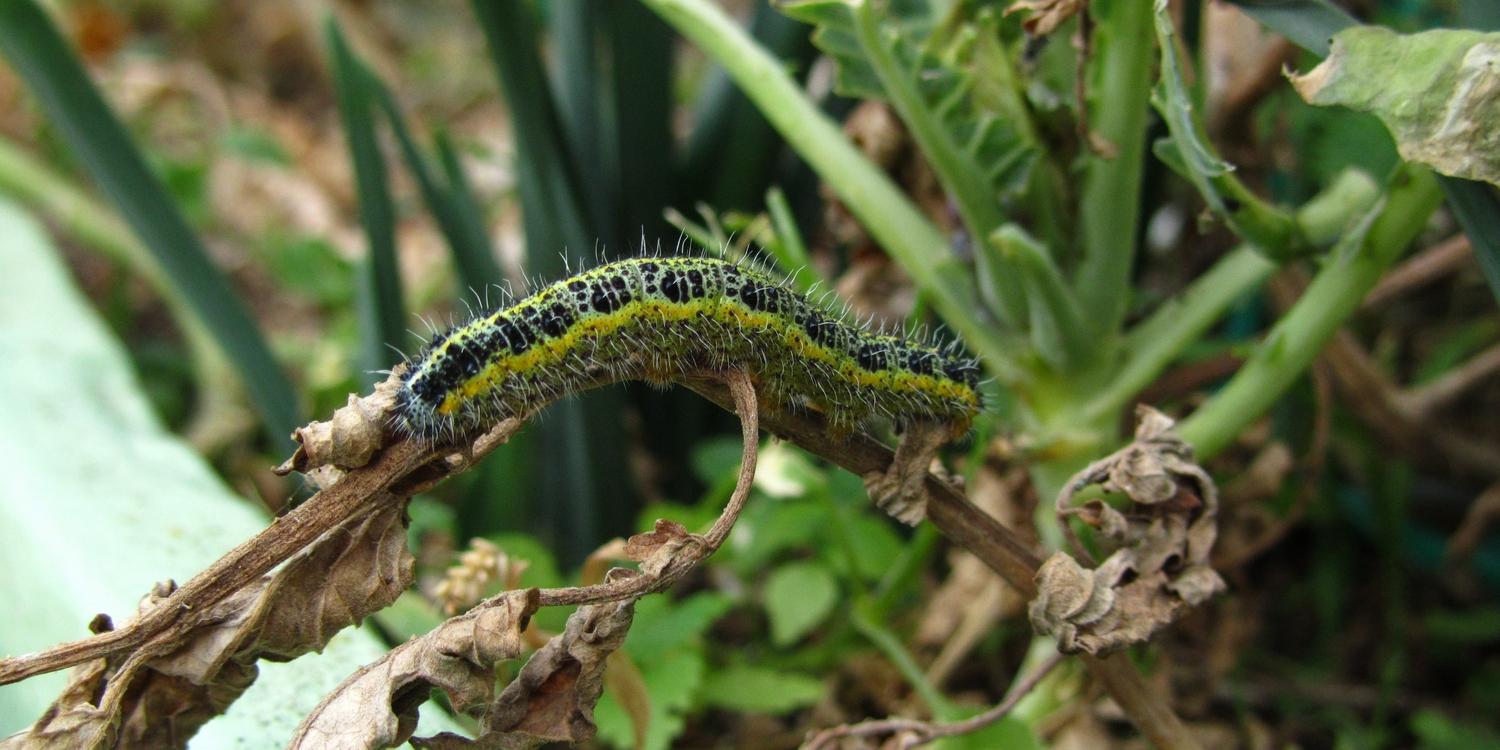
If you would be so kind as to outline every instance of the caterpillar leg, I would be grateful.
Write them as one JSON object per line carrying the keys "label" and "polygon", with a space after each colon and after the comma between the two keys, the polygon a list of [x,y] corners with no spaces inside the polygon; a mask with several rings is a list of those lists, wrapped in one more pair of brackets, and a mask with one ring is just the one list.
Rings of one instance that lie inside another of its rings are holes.
{"label": "caterpillar leg", "polygon": [[940,447],[951,439],[952,429],[950,425],[930,422],[919,422],[911,425],[902,433],[892,464],[884,471],[869,472],[863,477],[867,491],[877,506],[904,523],[914,526],[925,517],[927,494],[924,485],[925,479]]}

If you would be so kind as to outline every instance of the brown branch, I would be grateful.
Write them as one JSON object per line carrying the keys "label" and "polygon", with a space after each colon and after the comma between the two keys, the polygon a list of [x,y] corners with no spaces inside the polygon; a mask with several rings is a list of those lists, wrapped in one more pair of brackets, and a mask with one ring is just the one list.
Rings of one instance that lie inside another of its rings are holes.
{"label": "brown branch", "polygon": [[1361,309],[1366,310],[1376,308],[1413,289],[1422,286],[1454,272],[1472,262],[1472,249],[1468,238],[1461,233],[1416,254],[1388,272],[1364,299]]}
{"label": "brown branch", "polygon": [[1411,420],[1426,420],[1436,410],[1452,404],[1469,390],[1500,371],[1500,344],[1482,352],[1428,384],[1408,389],[1395,395],[1394,405]]}
{"label": "brown branch", "polygon": [[[928,492],[927,519],[949,539],[985,563],[1026,599],[1034,599],[1037,592],[1034,576],[1042,561],[1026,542],[968,501],[954,486],[929,474],[925,485]],[[1136,666],[1123,656],[1104,658],[1082,653],[1078,657],[1154,746],[1166,750],[1191,750],[1202,747],[1168,705],[1153,689],[1149,688]],[[829,439],[819,414],[775,413],[761,416],[766,430],[859,476],[889,467],[895,456],[892,450],[859,432],[843,443]],[[721,384],[709,379],[689,379],[683,384],[725,408],[732,402]]]}
{"label": "brown branch", "polygon": [[843,737],[863,737],[892,734],[902,735],[895,747],[899,750],[915,747],[941,738],[962,735],[977,731],[1004,717],[1054,668],[1061,662],[1062,654],[1054,654],[1030,674],[1015,684],[1001,703],[969,719],[955,722],[936,723],[909,719],[892,719],[867,721],[852,725],[843,725],[822,731],[803,744],[801,750],[819,750]]}
{"label": "brown branch", "polygon": [[341,523],[367,503],[370,497],[408,478],[452,449],[436,448],[404,440],[389,447],[372,465],[351,472],[340,481],[274,522],[263,531],[230,551],[138,620],[121,629],[62,644],[35,653],[0,661],[0,686],[93,660],[157,644],[151,651],[175,641],[177,637],[197,623],[196,612],[203,611],[248,584],[256,580]]}

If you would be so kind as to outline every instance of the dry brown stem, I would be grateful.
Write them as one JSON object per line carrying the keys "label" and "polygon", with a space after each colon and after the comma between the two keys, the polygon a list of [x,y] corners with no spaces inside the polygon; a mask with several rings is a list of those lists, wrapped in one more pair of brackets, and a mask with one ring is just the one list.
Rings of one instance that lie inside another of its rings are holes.
{"label": "dry brown stem", "polygon": [[852,725],[842,725],[819,732],[802,745],[801,750],[820,750],[845,737],[865,737],[885,735],[896,735],[894,744],[881,745],[896,750],[905,750],[945,737],[950,737],[975,732],[1004,717],[1061,661],[1062,655],[1054,654],[1030,674],[1015,684],[1001,703],[982,713],[964,721],[939,723],[907,719],[892,719],[868,721]]}
{"label": "dry brown stem", "polygon": [[1466,235],[1458,234],[1418,253],[1386,273],[1379,282],[1364,299],[1361,309],[1366,310],[1378,307],[1407,292],[1455,272],[1473,262],[1472,247]]}

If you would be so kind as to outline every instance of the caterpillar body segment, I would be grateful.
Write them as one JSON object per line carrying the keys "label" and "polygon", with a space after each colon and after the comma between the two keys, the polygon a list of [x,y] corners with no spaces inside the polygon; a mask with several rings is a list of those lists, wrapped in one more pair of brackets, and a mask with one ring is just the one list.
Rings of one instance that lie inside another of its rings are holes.
{"label": "caterpillar body segment", "polygon": [[843,439],[868,418],[885,417],[900,425],[921,421],[951,425],[956,436],[965,432],[982,404],[976,388],[980,372],[976,362],[921,343],[851,327],[764,274],[720,260],[703,258],[638,258],[615,262],[563,279],[502,310],[486,314],[436,337],[408,366],[397,396],[398,427],[416,438],[436,440],[470,434],[579,389],[607,381],[643,379],[662,383],[683,375],[743,368],[756,382],[766,409],[809,408],[824,412],[832,436]]}

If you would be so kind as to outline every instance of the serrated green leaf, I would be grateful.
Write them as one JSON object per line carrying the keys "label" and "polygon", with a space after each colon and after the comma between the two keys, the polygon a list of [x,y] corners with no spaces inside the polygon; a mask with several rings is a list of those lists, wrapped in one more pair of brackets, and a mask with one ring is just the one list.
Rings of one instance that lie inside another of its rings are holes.
{"label": "serrated green leaf", "polygon": [[763,668],[739,665],[710,675],[703,685],[701,698],[707,704],[732,710],[766,714],[781,714],[815,704],[823,697],[826,687],[822,681],[804,675]]}
{"label": "serrated green leaf", "polygon": [[779,568],[771,573],[765,585],[762,597],[770,621],[773,642],[781,647],[796,642],[823,622],[832,612],[838,600],[838,584],[832,572],[824,564],[812,562],[797,562]]}

